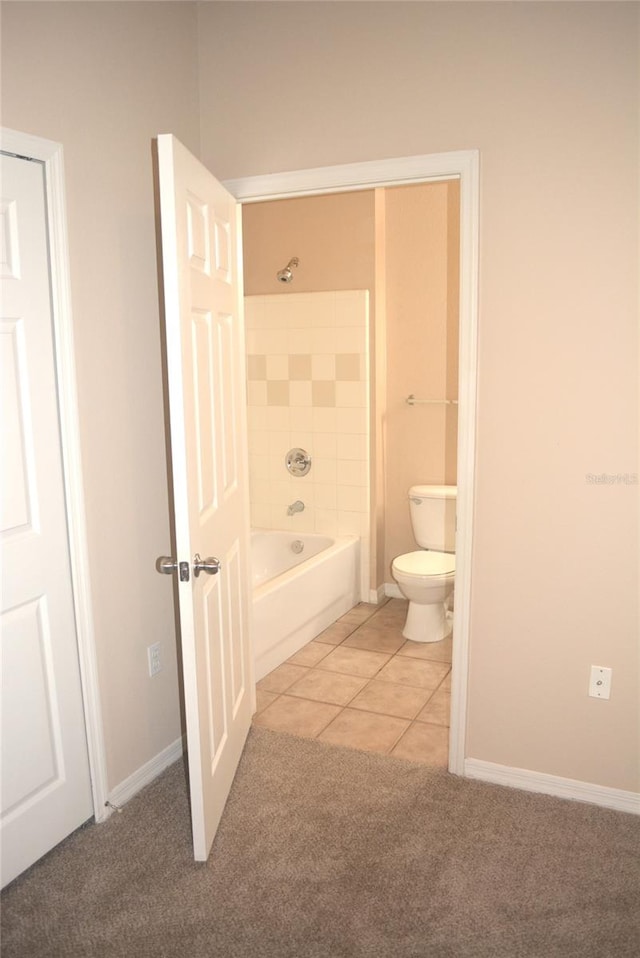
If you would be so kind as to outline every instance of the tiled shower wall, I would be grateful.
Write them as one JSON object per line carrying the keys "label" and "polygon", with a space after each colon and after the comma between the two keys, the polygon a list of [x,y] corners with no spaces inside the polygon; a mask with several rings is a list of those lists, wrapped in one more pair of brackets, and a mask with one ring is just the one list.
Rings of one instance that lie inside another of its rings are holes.
{"label": "tiled shower wall", "polygon": [[[363,600],[369,598],[369,375],[368,352],[368,294],[367,290],[251,296],[244,298],[247,336],[248,406],[251,519],[253,527],[318,533],[331,536],[354,534],[361,537],[361,576]],[[312,457],[312,468],[305,477],[291,477],[284,462],[289,448],[303,447]],[[286,508],[297,499],[304,503],[304,511],[288,517]]]}

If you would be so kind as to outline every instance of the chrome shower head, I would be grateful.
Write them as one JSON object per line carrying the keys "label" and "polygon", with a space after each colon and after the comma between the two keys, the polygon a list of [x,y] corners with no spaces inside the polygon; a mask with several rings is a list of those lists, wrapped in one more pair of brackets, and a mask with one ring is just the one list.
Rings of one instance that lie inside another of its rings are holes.
{"label": "chrome shower head", "polygon": [[298,257],[292,257],[286,267],[281,270],[277,274],[277,280],[283,283],[290,283],[293,278],[292,268],[300,266]]}

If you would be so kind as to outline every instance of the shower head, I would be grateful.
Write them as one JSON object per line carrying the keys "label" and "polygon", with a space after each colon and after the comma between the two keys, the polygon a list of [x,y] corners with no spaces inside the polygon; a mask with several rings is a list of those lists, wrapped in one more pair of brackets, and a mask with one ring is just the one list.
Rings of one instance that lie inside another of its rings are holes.
{"label": "shower head", "polygon": [[298,257],[292,257],[285,268],[284,268],[277,273],[277,280],[283,283],[290,283],[293,278],[292,268],[300,266]]}

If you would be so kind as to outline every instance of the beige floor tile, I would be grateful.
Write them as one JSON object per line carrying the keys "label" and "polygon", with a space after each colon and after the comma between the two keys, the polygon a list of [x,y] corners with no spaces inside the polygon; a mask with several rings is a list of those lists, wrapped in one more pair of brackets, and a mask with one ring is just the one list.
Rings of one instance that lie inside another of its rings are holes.
{"label": "beige floor tile", "polygon": [[338,620],[317,636],[314,641],[320,643],[336,646],[341,644],[349,635],[351,635],[357,626],[356,622],[342,622]]}
{"label": "beige floor tile", "polygon": [[337,706],[293,697],[286,695],[282,695],[258,715],[254,717],[253,721],[255,725],[306,737],[316,737],[339,713],[341,709]]}
{"label": "beige floor tile", "polygon": [[414,722],[402,737],[391,753],[393,756],[428,765],[444,767],[448,766],[448,729],[439,726],[422,723]]}
{"label": "beige floor tile", "polygon": [[361,626],[344,641],[343,648],[357,648],[394,654],[404,645],[405,641],[400,632],[389,627],[378,626],[374,618]]}
{"label": "beige floor tile", "polygon": [[258,689],[256,691],[256,714],[258,714],[278,698],[278,694]]}
{"label": "beige floor tile", "polygon": [[305,668],[294,664],[284,663],[264,677],[257,683],[256,687],[260,690],[280,693],[285,691],[295,681],[303,676],[309,670]]}
{"label": "beige floor tile", "polygon": [[318,643],[314,641],[308,643],[286,661],[289,663],[309,667],[313,667],[330,652],[330,646],[325,643]]}
{"label": "beige floor tile", "polygon": [[409,722],[400,718],[381,715],[346,708],[332,721],[318,737],[319,741],[370,751],[388,753],[409,726]]}
{"label": "beige floor tile", "polygon": [[407,657],[395,656],[380,672],[376,677],[381,680],[395,682],[402,684],[430,689],[436,689],[450,668],[448,664],[417,659]]}
{"label": "beige floor tile", "polygon": [[379,652],[341,647],[335,649],[318,664],[318,668],[325,670],[370,678],[374,676],[389,660],[391,656]]}
{"label": "beige floor tile", "polygon": [[451,691],[451,671],[449,671],[439,687],[439,690]]}
{"label": "beige floor tile", "polygon": [[426,705],[415,718],[418,721],[426,722],[438,725],[449,727],[450,723],[450,716],[451,694],[445,690],[438,689],[429,700]]}
{"label": "beige floor tile", "polygon": [[337,622],[360,625],[372,617],[381,607],[374,604],[361,602],[340,618]]}
{"label": "beige floor tile", "polygon": [[391,599],[387,604],[380,608],[380,610],[375,614],[375,618],[395,625],[404,626],[406,619],[408,604],[406,600]]}
{"label": "beige floor tile", "polygon": [[385,611],[391,611],[402,612],[406,615],[407,610],[408,606],[408,600],[403,598],[391,597],[385,607]]}
{"label": "beige floor tile", "polygon": [[430,690],[406,686],[384,681],[372,680],[365,687],[353,700],[349,707],[409,719],[415,718],[433,693]]}
{"label": "beige floor tile", "polygon": [[310,669],[307,674],[289,688],[286,694],[323,702],[345,706],[361,691],[366,684],[366,679],[350,675],[316,669]]}
{"label": "beige floor tile", "polygon": [[452,637],[450,636],[438,642],[430,643],[421,643],[408,640],[404,644],[398,651],[399,655],[422,659],[451,663],[452,659]]}

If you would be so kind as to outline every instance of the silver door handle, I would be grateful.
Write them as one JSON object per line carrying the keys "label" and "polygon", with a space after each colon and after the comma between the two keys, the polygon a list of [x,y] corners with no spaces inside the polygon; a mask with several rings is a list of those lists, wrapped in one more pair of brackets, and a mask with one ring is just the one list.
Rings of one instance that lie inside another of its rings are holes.
{"label": "silver door handle", "polygon": [[189,562],[178,562],[174,557],[162,556],[156,560],[156,569],[159,573],[169,575],[179,570],[179,578],[181,582],[188,582],[190,575]]}
{"label": "silver door handle", "polygon": [[221,566],[220,562],[217,558],[212,556],[202,559],[198,553],[195,554],[193,562],[193,573],[197,578],[201,572],[205,572],[210,575],[218,574]]}

